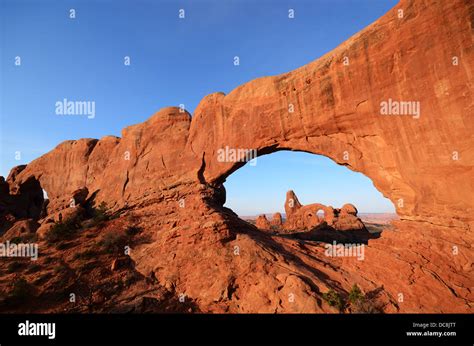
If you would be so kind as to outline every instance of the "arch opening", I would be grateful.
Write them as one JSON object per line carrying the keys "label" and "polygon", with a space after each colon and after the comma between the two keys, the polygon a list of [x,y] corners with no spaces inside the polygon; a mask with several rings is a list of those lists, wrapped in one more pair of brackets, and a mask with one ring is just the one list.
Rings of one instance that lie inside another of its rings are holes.
{"label": "arch opening", "polygon": [[233,210],[241,219],[254,224],[261,229],[270,231],[276,234],[306,232],[325,229],[330,229],[338,232],[359,231],[367,230],[371,235],[379,236],[383,229],[390,228],[390,222],[397,218],[394,205],[377,190],[369,178],[342,165],[338,164],[329,158],[321,155],[300,151],[276,150],[270,154],[259,154],[256,164],[242,164],[234,166],[224,183],[227,198],[225,206]]}

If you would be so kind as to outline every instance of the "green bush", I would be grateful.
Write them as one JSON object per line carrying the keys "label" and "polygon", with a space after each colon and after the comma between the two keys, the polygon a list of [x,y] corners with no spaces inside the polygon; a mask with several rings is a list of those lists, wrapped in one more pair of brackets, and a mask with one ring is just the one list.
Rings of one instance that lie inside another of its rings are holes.
{"label": "green bush", "polygon": [[332,289],[330,289],[330,290],[322,295],[323,299],[331,306],[335,307],[341,312],[344,310],[345,304],[343,300],[339,294]]}
{"label": "green bush", "polygon": [[18,237],[14,237],[10,239],[10,243],[16,243],[14,244],[22,243],[22,237],[20,236],[16,236]]}
{"label": "green bush", "polygon": [[373,299],[371,299],[364,295],[358,286],[354,284],[351,289],[348,296],[347,301],[346,301],[336,292],[332,289],[322,295],[323,299],[331,306],[336,307],[340,312],[344,312],[347,306],[347,303],[350,303],[350,311],[353,313],[384,313],[384,308],[380,305]]}
{"label": "green bush", "polygon": [[383,313],[383,307],[382,307],[362,293],[359,287],[355,283],[349,293],[348,299],[351,305],[352,312],[357,313]]}
{"label": "green bush", "polygon": [[365,299],[365,297],[361,290],[360,289],[355,283],[349,293],[349,295],[348,299],[351,304],[355,304]]}

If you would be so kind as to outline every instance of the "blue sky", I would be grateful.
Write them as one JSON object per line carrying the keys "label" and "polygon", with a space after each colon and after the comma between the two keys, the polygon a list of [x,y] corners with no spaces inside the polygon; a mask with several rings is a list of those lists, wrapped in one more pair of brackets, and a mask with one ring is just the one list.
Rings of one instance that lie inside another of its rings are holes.
{"label": "blue sky", "polygon": [[[393,0],[204,0],[156,1],[85,0],[81,1],[23,0],[0,0],[0,116],[0,175],[6,176],[13,166],[26,163],[52,149],[61,141],[86,137],[99,138],[105,135],[119,135],[123,127],[143,121],[162,107],[183,104],[192,113],[202,97],[216,91],[229,92],[240,84],[258,77],[283,73],[303,65],[321,56],[381,16],[397,3]],[[226,184],[229,205],[238,213],[257,212],[266,200],[269,211],[280,210],[287,186],[293,188],[301,197],[302,202],[353,201],[363,211],[393,211],[393,206],[372,187],[370,180],[322,157],[300,153],[286,152],[259,158],[257,167],[245,167],[232,175]],[[96,115],[93,120],[83,116],[59,116],[55,114],[55,103],[65,98],[72,100],[87,100],[96,102]],[[314,181],[324,181],[324,188],[333,188],[323,195],[320,184]],[[295,19],[288,19],[288,9],[295,9]],[[240,66],[233,66],[233,56],[240,56]],[[130,56],[131,66],[124,66],[124,56]],[[70,9],[76,10],[76,19],[69,18]],[[178,18],[180,8],[185,10],[185,19]],[[16,56],[21,57],[21,66],[14,65]]]}
{"label": "blue sky", "polygon": [[255,166],[247,164],[229,176],[225,184],[227,193],[227,201],[226,205],[242,216],[251,216],[263,213],[284,212],[284,206],[287,190],[293,190],[302,204],[319,203],[339,208],[346,203],[352,203],[358,208],[359,212],[394,212],[393,204],[374,188],[372,181],[361,173],[354,172],[343,166],[338,165],[328,157],[301,152],[280,151],[275,153],[258,157]]}

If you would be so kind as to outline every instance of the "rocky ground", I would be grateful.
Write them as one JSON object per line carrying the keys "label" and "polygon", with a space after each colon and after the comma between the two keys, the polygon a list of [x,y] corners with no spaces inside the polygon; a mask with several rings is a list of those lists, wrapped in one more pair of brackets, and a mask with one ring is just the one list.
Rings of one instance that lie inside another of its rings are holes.
{"label": "rocky ground", "polygon": [[136,221],[129,217],[104,217],[98,218],[94,218],[78,220],[78,225],[69,230],[61,227],[60,231],[65,234],[42,237],[37,234],[34,228],[26,227],[12,239],[8,233],[0,237],[4,242],[8,241],[16,243],[38,243],[39,251],[38,259],[22,258],[3,258],[0,262],[0,275],[2,279],[0,285],[0,312],[51,312],[62,313],[131,312],[139,313],[154,312],[193,312],[200,311],[191,300],[181,301],[174,291],[163,287],[135,270],[133,262],[124,252],[124,245],[131,246],[146,241],[146,237],[142,236],[142,229],[136,227]]}
{"label": "rocky ground", "polygon": [[[466,255],[457,256],[455,261],[443,264],[443,277],[438,276],[437,256],[445,256],[436,238],[427,236],[414,249],[411,244],[404,250],[395,250],[400,238],[409,239],[413,231],[396,229],[386,230],[379,236],[367,241],[363,260],[353,257],[328,257],[325,251],[330,239],[322,240],[304,239],[293,234],[276,234],[263,231],[240,219],[229,209],[221,209],[204,220],[186,217],[151,204],[136,210],[124,210],[114,213],[98,208],[84,213],[70,233],[60,226],[61,236],[50,230],[43,234],[25,224],[12,240],[12,232],[3,234],[2,240],[38,242],[40,254],[37,261],[16,258],[2,259],[0,266],[1,311],[8,312],[215,312],[321,312],[363,312],[376,313],[438,311],[470,312],[469,286],[471,278],[461,275],[455,267],[470,264]],[[417,280],[423,280],[428,293],[423,295]],[[165,221],[160,215],[160,211],[173,217]],[[418,284],[410,289],[410,281]],[[406,262],[406,252],[412,258]],[[123,252],[130,248],[129,257]],[[446,301],[450,301],[450,308],[446,308]],[[76,300],[71,301],[72,292]]]}
{"label": "rocky ground", "polygon": [[[134,261],[124,254],[124,248],[128,245],[131,249],[152,243],[153,233],[147,226],[150,218],[126,213],[118,215],[103,215],[77,218],[78,225],[69,230],[62,228],[59,236],[50,230],[40,237],[27,223],[13,239],[10,232],[2,236],[3,241],[36,243],[40,246],[38,260],[33,261],[27,258],[8,258],[0,261],[0,274],[3,279],[0,285],[1,296],[0,305],[2,312],[133,312],[137,313],[156,312],[315,312],[351,312],[363,309],[373,312],[382,312],[392,299],[381,289],[374,289],[364,293],[367,297],[351,304],[348,300],[351,287],[344,288],[337,280],[341,278],[337,265],[323,256],[323,243],[309,240],[305,241],[286,236],[272,236],[253,227],[242,220],[242,231],[232,237],[227,246],[222,245],[221,252],[227,247],[228,254],[222,252],[218,277],[213,277],[173,264],[173,259],[162,269],[168,273],[165,280],[158,279],[153,275],[144,275],[136,270]],[[211,303],[202,306],[191,297],[189,291],[177,291],[177,276],[173,277],[173,269],[190,272],[181,274],[196,276],[196,285],[210,285],[207,294],[216,294]],[[261,269],[251,277],[238,275],[239,270]],[[222,223],[211,221],[202,226],[210,230],[224,226]],[[211,286],[224,279],[228,285],[221,292]],[[304,277],[303,273],[319,277],[318,285]],[[274,261],[293,269],[281,271],[273,266]],[[258,292],[261,285],[272,285],[274,291]],[[195,251],[188,241],[183,251]],[[263,303],[259,295],[271,293]],[[252,291],[243,293],[239,287],[246,287]],[[330,292],[335,296],[326,298],[324,294]],[[277,257],[267,250],[271,248]],[[252,301],[253,294],[258,296]],[[231,263],[237,261],[244,263]]]}

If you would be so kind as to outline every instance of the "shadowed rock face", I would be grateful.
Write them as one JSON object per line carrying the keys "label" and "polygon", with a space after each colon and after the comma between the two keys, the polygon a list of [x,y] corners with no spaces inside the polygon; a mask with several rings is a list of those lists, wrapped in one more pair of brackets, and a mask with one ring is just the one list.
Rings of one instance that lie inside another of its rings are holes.
{"label": "shadowed rock face", "polygon": [[[392,311],[470,311],[473,281],[468,272],[472,265],[473,224],[473,91],[472,82],[474,54],[472,21],[474,4],[468,1],[403,1],[377,21],[318,60],[286,74],[257,79],[236,88],[229,94],[217,93],[204,97],[192,116],[173,107],[162,109],[145,122],[125,128],[121,138],[83,139],[65,142],[9,177],[9,196],[1,193],[2,203],[13,196],[31,195],[38,188],[30,186],[33,180],[49,193],[48,213],[58,212],[74,191],[85,188],[96,203],[104,201],[112,209],[133,211],[153,237],[151,243],[138,247],[131,253],[139,270],[175,287],[198,300],[203,311],[293,311],[294,306],[278,308],[279,295],[265,301],[263,291],[272,292],[283,285],[280,295],[297,290],[305,300],[304,311],[326,311],[317,297],[320,291],[330,286],[327,280],[304,261],[293,264],[299,276],[269,266],[267,262],[282,260],[293,245],[272,244],[268,235],[253,235],[253,228],[223,206],[226,194],[221,184],[244,162],[220,162],[218,152],[221,148],[251,149],[262,155],[281,150],[298,150],[327,156],[336,162],[371,178],[376,188],[393,202],[402,221],[398,225],[399,232],[393,232],[371,242],[363,262],[335,259],[345,270],[345,275],[370,290],[376,282],[388,289],[387,297],[394,297],[404,289],[405,304],[390,303]],[[390,100],[419,102],[421,115],[381,115],[381,104]],[[234,246],[240,246],[243,254],[238,260],[230,255]],[[268,252],[259,252],[259,246],[268,247],[276,258],[268,259]],[[399,276],[388,275],[386,267],[397,271]],[[453,256],[451,249],[455,244],[459,255]],[[453,56],[459,57],[459,65],[453,65]],[[216,278],[211,284],[201,276]],[[37,203],[28,197],[28,208]],[[398,9],[405,11],[402,19],[398,17]],[[249,252],[256,255],[250,259],[245,257]],[[423,294],[428,286],[429,296]]]}
{"label": "shadowed rock face", "polygon": [[17,218],[40,218],[44,201],[43,192],[40,183],[33,175],[23,180],[21,184],[14,184],[16,177],[25,169],[26,165],[21,165],[12,169],[6,182],[3,177],[0,177],[0,212],[7,213]]}

